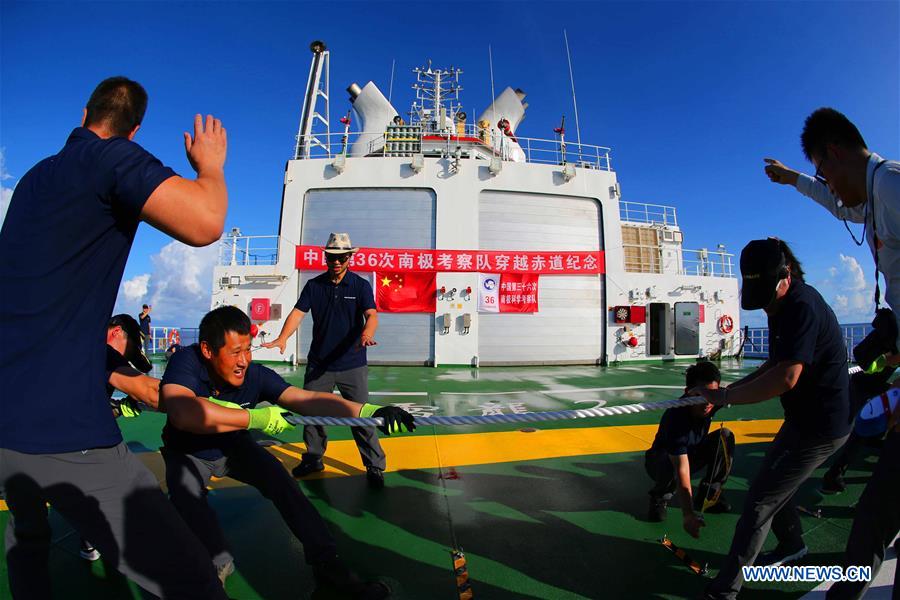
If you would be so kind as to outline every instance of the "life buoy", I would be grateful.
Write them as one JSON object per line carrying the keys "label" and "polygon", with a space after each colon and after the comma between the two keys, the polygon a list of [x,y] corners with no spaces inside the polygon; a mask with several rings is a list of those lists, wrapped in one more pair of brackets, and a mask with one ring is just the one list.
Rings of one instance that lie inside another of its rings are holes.
{"label": "life buoy", "polygon": [[180,344],[181,342],[180,332],[176,329],[171,329],[167,336],[167,343],[169,347],[176,344]]}
{"label": "life buoy", "polygon": [[718,322],[718,327],[722,334],[728,334],[732,332],[734,325],[733,318],[728,315],[723,315]]}

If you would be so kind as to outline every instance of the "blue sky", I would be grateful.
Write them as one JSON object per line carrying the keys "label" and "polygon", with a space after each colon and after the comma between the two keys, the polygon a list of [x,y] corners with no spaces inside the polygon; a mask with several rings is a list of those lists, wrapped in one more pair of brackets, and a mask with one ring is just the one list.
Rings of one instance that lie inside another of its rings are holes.
{"label": "blue sky", "polygon": [[[575,133],[562,30],[567,29],[573,60],[583,142],[609,146],[625,200],[676,205],[688,248],[713,247],[720,241],[735,253],[750,239],[774,234],[792,243],[808,274],[845,322],[869,319],[873,269],[867,250],[854,247],[842,224],[790,188],[770,184],[762,172],[762,157],[773,155],[792,167],[808,169],[798,143],[805,115],[820,106],[834,106],[859,126],[871,149],[889,158],[900,158],[900,2],[583,2],[422,4],[363,2],[46,3],[3,1],[0,5],[0,140],[4,199],[34,162],[57,151],[74,126],[93,87],[106,76],[123,74],[141,82],[150,93],[150,106],[137,140],[184,176],[191,175],[180,138],[195,112],[211,112],[223,119],[229,134],[228,178],[230,203],[227,227],[239,226],[245,234],[276,234],[284,166],[292,151],[310,59],[309,41],[323,38],[332,51],[332,115],[336,120],[349,106],[344,90],[349,83],[373,80],[387,93],[392,59],[396,61],[393,101],[402,114],[409,108],[411,68],[426,61],[463,67],[463,103],[474,114],[489,103],[488,45],[492,45],[496,87],[522,87],[530,105],[519,135],[550,138],[561,114],[566,114],[570,137]],[[187,249],[147,226],[141,226],[127,268],[119,307],[132,311],[132,304],[155,298],[157,322],[190,325],[207,306],[212,253]]]}

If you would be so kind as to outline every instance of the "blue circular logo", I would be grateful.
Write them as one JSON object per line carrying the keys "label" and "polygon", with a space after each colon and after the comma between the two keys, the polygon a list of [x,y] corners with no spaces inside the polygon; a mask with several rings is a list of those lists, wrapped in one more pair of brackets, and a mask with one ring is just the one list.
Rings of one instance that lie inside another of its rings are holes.
{"label": "blue circular logo", "polygon": [[491,278],[488,278],[484,280],[483,284],[485,289],[489,291],[490,291],[496,288],[496,283],[495,279]]}

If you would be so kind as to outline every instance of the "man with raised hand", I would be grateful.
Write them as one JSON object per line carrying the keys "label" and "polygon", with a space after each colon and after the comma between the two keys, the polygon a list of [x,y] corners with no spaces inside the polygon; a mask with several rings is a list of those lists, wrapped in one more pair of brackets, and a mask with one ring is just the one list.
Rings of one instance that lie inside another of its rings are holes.
{"label": "man with raised hand", "polygon": [[227,149],[226,133],[218,118],[195,116],[194,135],[184,134],[185,151],[197,178],[185,180],[132,140],[141,126],[148,99],[142,85],[121,76],[103,80],[90,96],[80,126],[74,129],[60,152],[35,164],[16,186],[0,236],[0,372],[5,391],[0,397],[0,483],[11,512],[6,531],[8,575],[13,598],[50,598],[48,503],[84,537],[91,540],[114,567],[149,592],[164,598],[225,598],[208,554],[161,492],[156,478],[127,448],[108,404],[105,333],[138,224],[143,221],[194,247],[210,244],[220,237],[227,208],[227,194],[223,168]]}
{"label": "man with raised hand", "polygon": [[[212,476],[231,477],[256,488],[275,504],[290,530],[303,545],[305,558],[319,581],[361,598],[383,598],[389,592],[381,583],[362,583],[337,557],[335,543],[322,518],[278,460],[255,442],[247,430],[258,430],[274,436],[292,426],[283,418],[291,412],[312,416],[359,417],[384,417],[383,433],[415,430],[414,417],[400,408],[357,403],[328,392],[309,391],[292,386],[271,369],[252,362],[251,345],[251,320],[239,308],[224,305],[206,314],[199,325],[199,342],[181,350],[171,357],[162,380],[161,398],[167,408],[168,420],[163,432],[166,479],[171,500],[209,552],[223,581],[234,569],[233,558],[215,515],[207,501],[207,484]],[[260,402],[272,405],[260,408]]]}

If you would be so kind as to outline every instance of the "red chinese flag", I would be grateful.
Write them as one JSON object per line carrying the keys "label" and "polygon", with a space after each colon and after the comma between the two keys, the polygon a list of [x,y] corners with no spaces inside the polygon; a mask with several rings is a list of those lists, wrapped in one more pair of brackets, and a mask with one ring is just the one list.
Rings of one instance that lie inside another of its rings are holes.
{"label": "red chinese flag", "polygon": [[415,312],[434,313],[436,309],[436,272],[375,272],[375,293],[377,310],[383,312]]}

